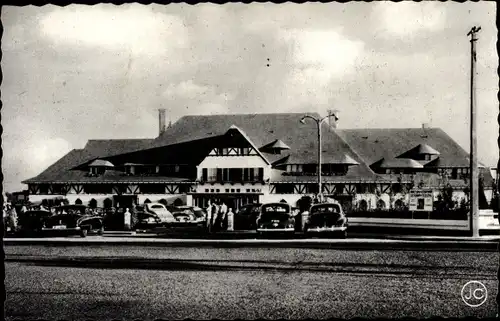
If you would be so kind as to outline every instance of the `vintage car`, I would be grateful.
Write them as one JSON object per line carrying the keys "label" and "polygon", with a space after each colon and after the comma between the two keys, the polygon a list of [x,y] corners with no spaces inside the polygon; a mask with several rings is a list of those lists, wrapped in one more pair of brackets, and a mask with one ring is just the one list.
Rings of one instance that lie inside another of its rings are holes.
{"label": "vintage car", "polygon": [[83,205],[64,205],[62,206],[58,206],[53,208],[54,211],[51,216],[45,217],[41,220],[41,232],[44,234],[48,233],[67,234],[78,234],[83,237],[86,237],[89,232],[102,235],[104,230],[103,217],[92,213],[89,208]]}
{"label": "vintage car", "polygon": [[171,234],[182,233],[205,234],[208,230],[207,221],[207,217],[205,213],[200,208],[196,207],[183,206],[179,206],[172,214],[176,221],[171,223],[167,224],[167,228],[166,232]]}
{"label": "vintage car", "polygon": [[249,204],[242,206],[239,210],[234,216],[234,230],[257,230],[257,220],[260,214],[262,204],[255,203],[257,204]]}
{"label": "vintage car", "polygon": [[43,224],[42,220],[52,215],[51,211],[36,209],[32,209],[34,210],[29,210],[25,212],[18,215],[18,235],[35,235],[40,233],[42,228]]}
{"label": "vintage car", "polygon": [[160,203],[148,203],[144,204],[144,212],[152,214],[155,214],[158,219],[159,219],[161,224],[167,223],[171,223],[176,221],[170,210],[164,205]]}
{"label": "vintage car", "polygon": [[276,234],[289,234],[293,235],[295,231],[295,218],[293,215],[292,208],[289,204],[283,203],[268,203],[261,206],[260,215],[257,221],[258,226],[257,231],[259,235],[267,234],[271,233]]}
{"label": "vintage car", "polygon": [[315,204],[311,206],[307,220],[305,223],[304,232],[306,236],[318,235],[336,235],[345,238],[347,234],[348,219],[343,212],[341,205],[338,203],[324,203],[322,204]]}

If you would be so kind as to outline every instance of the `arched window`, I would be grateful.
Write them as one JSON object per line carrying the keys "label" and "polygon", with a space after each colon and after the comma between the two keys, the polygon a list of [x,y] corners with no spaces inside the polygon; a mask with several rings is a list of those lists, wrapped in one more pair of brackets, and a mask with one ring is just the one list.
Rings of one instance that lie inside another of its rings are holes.
{"label": "arched window", "polygon": [[92,208],[96,208],[97,206],[97,202],[93,197],[89,202],[89,207]]}
{"label": "arched window", "polygon": [[397,199],[399,200],[396,200],[394,206],[396,210],[402,210],[404,207],[404,203],[401,199]]}
{"label": "arched window", "polygon": [[174,201],[173,205],[176,206],[181,206],[183,205],[183,201],[179,198],[178,198]]}
{"label": "arched window", "polygon": [[285,203],[286,205],[287,201],[285,199],[281,199],[280,202],[281,203]]}
{"label": "arched window", "polygon": [[151,203],[151,202],[152,201],[147,198],[144,202],[144,204]]}
{"label": "arched window", "polygon": [[367,201],[363,199],[363,201],[362,199],[359,203],[359,209],[362,211],[367,211],[368,209],[368,205]]}
{"label": "arched window", "polygon": [[110,198],[106,198],[103,202],[103,207],[106,208],[111,208],[113,204],[112,200]]}
{"label": "arched window", "polygon": [[82,200],[78,198],[75,202],[76,205],[82,205],[83,204]]}
{"label": "arched window", "polygon": [[386,209],[386,205],[385,201],[384,201],[380,199],[380,200],[377,201],[377,209]]}

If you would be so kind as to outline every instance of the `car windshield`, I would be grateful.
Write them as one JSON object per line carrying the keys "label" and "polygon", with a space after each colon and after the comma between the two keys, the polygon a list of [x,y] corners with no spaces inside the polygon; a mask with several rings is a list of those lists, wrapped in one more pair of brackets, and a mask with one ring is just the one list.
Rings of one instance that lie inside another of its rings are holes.
{"label": "car windshield", "polygon": [[268,204],[262,206],[262,212],[263,214],[278,213],[290,213],[290,206],[286,204]]}
{"label": "car windshield", "polygon": [[336,204],[327,204],[329,205],[314,206],[311,210],[311,214],[331,213],[341,213],[340,206]]}

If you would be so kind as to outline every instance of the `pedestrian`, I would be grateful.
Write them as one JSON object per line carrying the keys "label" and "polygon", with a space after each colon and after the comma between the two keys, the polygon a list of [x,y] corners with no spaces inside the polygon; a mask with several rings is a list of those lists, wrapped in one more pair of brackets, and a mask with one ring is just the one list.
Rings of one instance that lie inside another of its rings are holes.
{"label": "pedestrian", "polygon": [[218,231],[219,224],[218,220],[219,216],[219,212],[220,208],[216,202],[214,202],[212,206],[212,227],[213,231]]}
{"label": "pedestrian", "polygon": [[124,228],[127,232],[128,231],[131,229],[131,213],[129,212],[129,208],[126,208],[126,210],[124,214]]}
{"label": "pedestrian", "polygon": [[206,209],[207,216],[206,219],[206,224],[209,232],[211,231],[212,227],[211,228],[212,212],[212,206],[210,200],[208,202],[208,207]]}
{"label": "pedestrian", "polygon": [[226,205],[223,201],[220,207],[220,211],[219,216],[220,214],[220,228],[221,230],[225,229],[227,224],[226,223],[226,217],[228,209],[227,205]]}
{"label": "pedestrian", "polygon": [[14,206],[12,206],[10,210],[9,217],[9,224],[11,232],[15,232],[17,229],[17,225],[18,221],[17,212]]}

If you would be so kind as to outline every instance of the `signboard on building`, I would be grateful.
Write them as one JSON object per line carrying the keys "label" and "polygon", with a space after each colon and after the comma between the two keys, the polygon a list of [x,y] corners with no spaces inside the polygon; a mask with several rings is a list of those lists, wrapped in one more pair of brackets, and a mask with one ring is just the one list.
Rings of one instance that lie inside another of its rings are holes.
{"label": "signboard on building", "polygon": [[433,193],[432,191],[418,190],[420,191],[412,191],[410,194],[410,202],[409,207],[410,211],[432,211],[433,209],[433,204],[434,200]]}

